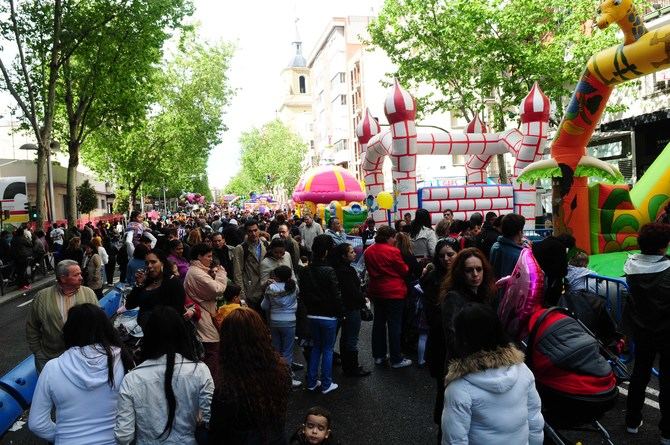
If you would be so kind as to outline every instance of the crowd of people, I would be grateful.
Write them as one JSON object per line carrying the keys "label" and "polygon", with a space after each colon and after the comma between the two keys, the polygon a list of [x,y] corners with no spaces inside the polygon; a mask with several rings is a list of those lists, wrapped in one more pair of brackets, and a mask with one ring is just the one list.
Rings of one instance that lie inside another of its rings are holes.
{"label": "crowd of people", "polygon": [[[208,214],[174,214],[157,221],[144,221],[142,213],[132,212],[128,223],[89,225],[78,231],[55,226],[45,237],[47,249],[54,249],[57,284],[37,294],[27,320],[27,335],[40,375],[28,426],[37,435],[55,443],[229,443],[234,444],[335,443],[329,411],[317,406],[307,413],[304,424],[286,434],[285,421],[291,387],[327,394],[337,390],[332,367],[341,364],[343,375],[364,378],[372,372],[361,364],[359,348],[362,321],[372,319],[371,349],[374,366],[395,369],[427,366],[436,386],[433,417],[438,427],[437,443],[542,443],[544,423],[539,392],[519,346],[506,333],[495,311],[505,291],[497,288],[495,281],[512,273],[523,248],[530,247],[545,275],[544,306],[553,306],[566,291],[583,288],[579,279],[565,280],[568,275],[583,277],[589,257],[577,251],[570,236],[552,237],[531,244],[523,235],[525,221],[522,215],[474,214],[468,221],[456,220],[448,209],[435,227],[427,210],[405,215],[392,226],[378,225],[371,219],[354,231],[363,238],[361,261],[337,218],[330,218],[325,229],[317,218],[280,211],[263,215],[214,209]],[[634,320],[637,349],[626,422],[633,434],[641,423],[641,404],[655,353],[661,352],[661,376],[666,365],[665,343],[668,306],[660,296],[650,304],[644,297],[654,289],[667,292],[670,261],[663,255],[670,241],[670,232],[664,224],[651,224],[640,229],[641,254],[631,259],[626,270],[632,283],[630,319]],[[111,283],[118,264],[120,280],[131,287],[121,311],[139,308],[137,320],[144,334],[140,350],[132,355],[97,305],[105,282]],[[670,438],[670,428],[661,421],[662,438]],[[667,393],[666,378],[661,377],[661,393]],[[49,415],[55,406],[56,421]],[[416,364],[408,355],[416,353]]]}

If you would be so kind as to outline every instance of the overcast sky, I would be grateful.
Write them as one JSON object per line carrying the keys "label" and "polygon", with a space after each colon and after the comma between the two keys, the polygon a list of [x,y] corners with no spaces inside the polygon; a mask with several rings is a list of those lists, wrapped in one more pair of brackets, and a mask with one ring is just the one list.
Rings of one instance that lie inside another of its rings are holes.
{"label": "overcast sky", "polygon": [[241,133],[275,118],[275,114],[282,96],[280,77],[282,69],[286,67],[294,54],[294,48],[291,44],[295,39],[295,17],[299,18],[298,27],[303,46],[303,54],[307,58],[331,17],[351,15],[368,15],[379,10],[384,0],[243,0],[239,1],[195,0],[196,9],[195,19],[201,23],[200,34],[207,40],[225,40],[234,43],[236,48],[229,75],[232,87],[238,90],[227,112],[225,120],[229,130],[223,135],[223,142],[213,150],[210,156],[208,170],[210,187],[222,188],[239,169],[239,137]]}

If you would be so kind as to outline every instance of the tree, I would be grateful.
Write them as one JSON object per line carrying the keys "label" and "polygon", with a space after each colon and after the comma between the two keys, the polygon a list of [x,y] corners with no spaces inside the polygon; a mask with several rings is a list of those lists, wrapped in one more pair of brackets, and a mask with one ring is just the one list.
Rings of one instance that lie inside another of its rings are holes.
{"label": "tree", "polygon": [[495,129],[499,131],[505,128],[507,119],[517,119],[518,106],[536,80],[557,108],[552,120],[555,125],[560,119],[564,100],[570,93],[589,57],[598,50],[615,43],[614,27],[591,36],[591,28],[594,6],[592,0],[555,0],[549,3],[543,0],[387,0],[381,12],[369,26],[372,43],[385,51],[398,69],[394,76],[411,89],[421,85],[430,85],[435,92],[418,98],[419,106],[424,112],[459,110],[468,121],[488,105],[492,108]]}
{"label": "tree", "polygon": [[261,190],[270,191],[268,185],[274,185],[282,187],[286,190],[290,190],[296,185],[301,173],[301,165],[307,150],[307,146],[298,135],[293,132],[279,120],[274,120],[264,125],[260,128],[254,128],[242,134],[240,138],[241,150],[241,169],[226,187],[226,192],[247,196],[251,190]]}
{"label": "tree", "polygon": [[223,112],[233,93],[228,85],[227,72],[233,51],[231,46],[225,43],[211,44],[196,43],[193,34],[188,34],[183,37],[177,52],[172,59],[162,64],[156,76],[156,99],[147,110],[145,116],[130,128],[123,128],[112,125],[102,127],[91,136],[90,144],[82,154],[87,164],[101,175],[129,189],[131,203],[135,202],[140,186],[144,186],[146,190],[159,190],[165,187],[175,190],[194,190],[196,186],[207,189],[206,176],[207,159],[211,149],[220,142],[220,135],[226,128],[223,119]]}
{"label": "tree", "polygon": [[[97,32],[89,36],[63,64],[58,91],[60,114],[64,123],[61,136],[67,141],[69,160],[68,164],[67,187],[69,223],[73,225],[76,202],[75,190],[80,149],[91,132],[105,124],[121,126],[128,125],[142,117],[151,100],[153,73],[160,63],[163,45],[170,35],[168,31],[180,28],[183,17],[191,12],[190,2],[184,0],[130,0],[121,4],[111,19]],[[79,7],[76,12],[79,20],[97,20],[109,13],[107,2],[92,2],[87,8]]]}
{"label": "tree", "polygon": [[[38,226],[42,225],[46,218],[45,194],[47,178],[47,156],[51,146],[56,104],[56,90],[61,68],[84,41],[94,35],[114,17],[120,2],[113,0],[89,0],[75,3],[61,0],[45,1],[21,1],[9,0],[0,4],[0,36],[3,41],[3,55],[0,59],[0,69],[3,81],[2,88],[11,94],[16,103],[16,108],[12,110],[22,123],[20,130],[28,130],[32,132],[37,143],[37,187]],[[82,12],[94,9],[100,4],[104,5],[102,14],[92,17],[83,17]],[[6,62],[9,54],[15,56],[11,62]]]}
{"label": "tree", "polygon": [[115,192],[115,197],[113,205],[113,212],[123,214],[128,212],[129,208],[129,193],[127,189],[118,188]]}
{"label": "tree", "polygon": [[79,213],[86,214],[90,214],[90,212],[97,208],[97,194],[94,188],[90,184],[89,180],[85,180],[83,183],[76,188],[77,202],[77,209]]}

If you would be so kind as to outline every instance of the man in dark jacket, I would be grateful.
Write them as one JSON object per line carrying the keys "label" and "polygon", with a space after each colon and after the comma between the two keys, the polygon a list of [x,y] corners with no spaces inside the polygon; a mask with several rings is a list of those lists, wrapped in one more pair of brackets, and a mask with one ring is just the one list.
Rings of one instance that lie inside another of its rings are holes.
{"label": "man in dark jacket", "polygon": [[[650,379],[651,371],[655,358],[659,355],[660,376],[659,374],[660,391],[659,400],[664,401],[670,393],[670,260],[666,255],[670,239],[670,226],[660,223],[645,224],[639,232],[638,241],[641,253],[633,255],[625,262],[624,270],[629,288],[628,300],[624,317],[631,327],[635,346],[635,361],[628,391],[626,418],[626,426],[629,433],[636,434],[642,422],[642,408],[644,403],[646,387]],[[661,443],[670,443],[670,412],[667,404],[661,403],[661,420],[659,426],[661,433]]]}
{"label": "man in dark jacket", "polygon": [[511,274],[517,261],[522,249],[523,228],[525,224],[525,218],[521,215],[512,213],[504,216],[501,223],[501,230],[502,234],[493,245],[490,252],[490,262],[493,268],[496,280]]}

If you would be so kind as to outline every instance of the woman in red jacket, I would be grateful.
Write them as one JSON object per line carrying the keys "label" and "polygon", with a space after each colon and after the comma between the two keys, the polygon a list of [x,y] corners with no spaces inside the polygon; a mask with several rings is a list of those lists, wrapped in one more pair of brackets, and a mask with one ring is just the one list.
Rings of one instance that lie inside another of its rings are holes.
{"label": "woman in red jacket", "polygon": [[372,334],[372,348],[375,364],[382,365],[386,362],[387,345],[385,335],[388,325],[388,346],[390,350],[391,368],[400,368],[410,366],[412,361],[402,357],[400,338],[404,302],[407,292],[405,277],[408,272],[408,267],[403,260],[400,250],[395,247],[395,230],[387,226],[383,226],[378,229],[375,239],[375,243],[364,251],[365,263],[369,278],[368,285],[368,295],[374,305],[374,318]]}

